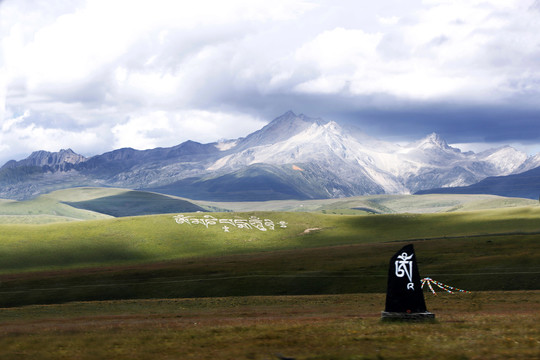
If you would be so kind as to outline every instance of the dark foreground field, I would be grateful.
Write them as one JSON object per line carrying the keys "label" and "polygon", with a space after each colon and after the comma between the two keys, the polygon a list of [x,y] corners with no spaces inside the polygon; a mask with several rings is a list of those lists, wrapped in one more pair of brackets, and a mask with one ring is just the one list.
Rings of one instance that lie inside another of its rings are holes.
{"label": "dark foreground field", "polygon": [[517,291],[513,292],[477,292],[469,294],[426,294],[428,309],[437,315],[436,323],[381,323],[379,318],[384,302],[384,294],[366,294],[299,296],[239,297],[188,299],[136,300],[94,302],[78,302],[59,305],[41,305],[0,309],[0,359],[278,359],[277,354],[294,359],[537,359],[540,354],[540,291]]}

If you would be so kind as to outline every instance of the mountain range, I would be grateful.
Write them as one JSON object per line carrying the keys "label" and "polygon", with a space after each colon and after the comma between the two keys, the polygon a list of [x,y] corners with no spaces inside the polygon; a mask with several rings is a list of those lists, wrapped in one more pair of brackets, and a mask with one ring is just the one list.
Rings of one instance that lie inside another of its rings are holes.
{"label": "mountain range", "polygon": [[289,111],[257,131],[242,138],[205,144],[188,141],[172,147],[143,150],[124,148],[87,158],[69,149],[57,152],[37,151],[21,161],[10,160],[0,168],[0,198],[26,199],[58,189],[80,186],[118,187],[149,190],[161,193],[203,200],[236,201],[331,198],[379,194],[407,194],[439,188],[446,189],[457,187],[461,188],[478,183],[487,178],[521,174],[540,166],[540,155],[531,156],[508,146],[477,153],[462,151],[449,145],[438,135],[434,133],[405,146],[383,141],[345,129],[335,122],[296,114]]}

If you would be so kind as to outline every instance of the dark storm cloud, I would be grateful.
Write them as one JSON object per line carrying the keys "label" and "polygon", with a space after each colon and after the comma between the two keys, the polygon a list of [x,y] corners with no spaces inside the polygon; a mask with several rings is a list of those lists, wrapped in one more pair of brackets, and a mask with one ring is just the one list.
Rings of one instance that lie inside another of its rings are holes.
{"label": "dark storm cloud", "polygon": [[534,142],[540,142],[540,109],[523,109],[495,106],[459,107],[440,106],[420,106],[413,109],[401,109],[397,111],[387,111],[375,109],[361,111],[344,114],[344,118],[349,122],[366,129],[366,132],[376,134],[380,136],[392,136],[413,139],[422,134],[426,135],[432,132],[440,134],[450,143],[484,142],[488,143],[515,142],[527,143]]}
{"label": "dark storm cloud", "polygon": [[219,102],[223,104],[235,103],[235,107],[247,113],[260,114],[267,119],[272,119],[288,110],[312,116],[336,121],[345,125],[351,125],[367,134],[383,138],[388,137],[404,141],[412,141],[434,132],[440,134],[450,143],[484,142],[489,143],[525,143],[540,142],[540,109],[518,103],[517,106],[485,104],[465,106],[461,104],[449,104],[445,103],[433,104],[418,103],[400,100],[390,96],[346,96],[319,94],[263,94],[247,91],[222,94]]}

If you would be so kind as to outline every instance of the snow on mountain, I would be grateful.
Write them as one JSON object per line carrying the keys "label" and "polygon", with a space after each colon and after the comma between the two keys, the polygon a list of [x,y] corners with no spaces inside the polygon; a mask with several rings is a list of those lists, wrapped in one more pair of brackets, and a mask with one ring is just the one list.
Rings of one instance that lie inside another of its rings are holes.
{"label": "snow on mountain", "polygon": [[226,151],[231,149],[237,146],[238,142],[238,140],[219,140],[215,145],[216,148],[220,151]]}
{"label": "snow on mountain", "polygon": [[250,146],[246,146],[219,159],[208,167],[208,171],[234,171],[246,166],[260,163],[273,164],[317,163],[322,164],[345,180],[354,182],[354,177],[360,174],[382,187],[386,193],[408,193],[431,187],[465,186],[479,181],[488,176],[510,174],[527,160],[527,155],[511,147],[496,149],[477,154],[469,152],[465,153],[449,145],[440,135],[433,133],[416,142],[403,146],[383,142],[363,135],[360,140],[352,136],[333,121],[325,122],[289,112],[269,124],[260,131],[248,137]]}
{"label": "snow on mountain", "polygon": [[221,158],[208,167],[208,171],[234,171],[247,166],[261,163],[277,165],[292,164],[317,163],[327,171],[337,175],[345,183],[354,184],[357,180],[377,184],[383,188],[385,192],[406,192],[406,190],[393,175],[376,167],[362,145],[342,130],[338,124],[332,121],[326,122],[316,119],[311,119],[303,115],[295,115],[290,112],[268,125],[256,134],[257,142],[250,142],[251,146],[225,156]]}
{"label": "snow on mountain", "polygon": [[492,165],[496,170],[499,175],[507,175],[512,173],[518,169],[528,158],[526,154],[512,147],[508,146],[505,146],[500,148],[488,150],[480,153],[476,156],[479,161],[483,161],[488,163]]}
{"label": "snow on mountain", "polygon": [[513,171],[513,174],[517,174],[521,173],[540,167],[540,154],[535,154],[537,155],[530,156],[521,164]]}
{"label": "snow on mountain", "polygon": [[304,131],[314,124],[321,125],[326,124],[325,120],[310,118],[302,114],[298,115],[291,111],[289,111],[275,119],[261,129],[240,140],[238,144],[237,150],[245,149],[255,146],[269,145],[286,140],[291,137]]}

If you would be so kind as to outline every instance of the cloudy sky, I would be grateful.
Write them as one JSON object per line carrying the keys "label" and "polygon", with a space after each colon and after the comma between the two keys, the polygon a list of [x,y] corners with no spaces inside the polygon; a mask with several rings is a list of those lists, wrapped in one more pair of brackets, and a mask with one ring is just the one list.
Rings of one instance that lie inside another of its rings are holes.
{"label": "cloudy sky", "polygon": [[175,145],[189,139],[204,142],[247,135],[288,110],[351,125],[378,138],[403,142],[416,140],[434,131],[466,150],[509,143],[530,153],[540,151],[540,0],[271,0],[124,1],[108,0],[0,0],[0,161],[23,158],[38,149],[53,151],[68,147],[87,156],[121,147],[146,148]]}

